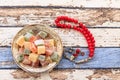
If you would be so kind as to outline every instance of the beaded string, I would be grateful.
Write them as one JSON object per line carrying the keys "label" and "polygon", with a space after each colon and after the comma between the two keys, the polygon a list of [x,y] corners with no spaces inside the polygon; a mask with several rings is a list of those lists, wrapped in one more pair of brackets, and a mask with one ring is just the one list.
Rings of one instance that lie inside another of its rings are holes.
{"label": "beaded string", "polygon": [[[78,22],[78,20],[71,18],[67,16],[58,16],[55,20],[55,24],[58,28],[62,28],[73,29],[83,34],[87,42],[89,50],[89,57],[87,59],[79,60],[81,61],[76,61],[72,60],[76,63],[79,63],[86,62],[91,59],[93,58],[95,49],[95,40],[92,34],[88,29],[89,28],[85,28],[87,27],[81,22]],[[61,21],[65,21],[70,22],[76,24],[72,26],[73,25],[69,24],[61,23]],[[74,54],[75,57],[77,54]],[[66,58],[68,58],[67,55]],[[75,26],[76,25],[78,26]]]}

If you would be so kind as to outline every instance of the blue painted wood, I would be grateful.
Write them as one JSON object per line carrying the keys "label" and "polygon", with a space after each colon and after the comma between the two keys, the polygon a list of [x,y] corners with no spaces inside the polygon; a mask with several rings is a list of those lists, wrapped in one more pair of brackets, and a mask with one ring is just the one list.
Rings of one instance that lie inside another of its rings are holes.
{"label": "blue painted wood", "polygon": [[[95,57],[93,59],[86,63],[80,64],[76,64],[72,62],[71,62],[63,57],[59,64],[55,67],[58,68],[120,68],[120,48],[96,48],[95,53]],[[11,53],[11,49],[9,48],[1,47],[0,50],[0,66],[1,70],[3,68],[18,68],[16,64],[14,62],[14,64],[9,63],[11,62],[13,63],[13,59]],[[82,48],[80,49],[86,53],[88,53],[88,52],[87,48]],[[79,56],[78,60],[79,59],[82,59],[86,57],[87,57],[88,54],[87,54],[83,57]]]}
{"label": "blue painted wood", "polygon": [[0,48],[0,62],[3,61],[13,61],[12,55],[11,52],[11,48],[7,48],[3,47],[5,48]]}

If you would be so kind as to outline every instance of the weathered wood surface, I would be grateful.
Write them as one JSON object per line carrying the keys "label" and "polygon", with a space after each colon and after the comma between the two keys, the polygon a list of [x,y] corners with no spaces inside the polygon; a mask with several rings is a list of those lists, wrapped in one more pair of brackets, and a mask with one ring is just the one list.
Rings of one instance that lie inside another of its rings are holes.
{"label": "weathered wood surface", "polygon": [[8,0],[10,1],[6,0],[2,0],[1,2],[0,0],[0,6],[54,6],[69,7],[81,7],[85,8],[83,7],[94,8],[120,8],[120,4],[119,6],[120,0],[56,0],[58,1],[54,0],[48,0],[44,1],[40,0],[33,0],[35,1],[31,0],[28,1],[24,0]]}
{"label": "weathered wood surface", "polygon": [[[87,69],[83,70],[69,69],[65,69],[63,70],[52,70],[54,71],[50,72],[50,76],[51,76],[53,80],[119,80],[120,78],[120,69],[108,69],[102,70],[104,69],[99,70],[93,69],[94,70]],[[21,70],[16,69],[18,70],[11,69],[13,70],[0,70],[0,75],[3,75],[1,76],[0,76],[0,80],[41,80],[40,77],[41,75],[40,74],[36,75],[30,74],[25,72]]]}
{"label": "weathered wood surface", "polygon": [[[100,9],[102,8],[95,9],[91,8],[93,9],[80,9],[82,8],[78,9],[61,8],[52,8],[46,7],[48,8],[0,8],[0,26],[22,26],[28,24],[44,24],[53,25],[54,21],[55,18],[60,15],[67,15],[67,16],[75,18],[84,23],[88,26],[93,27],[120,27],[119,24],[120,26],[120,10],[118,9],[109,9],[111,8],[105,9]],[[0,1],[2,2],[4,0]]]}
{"label": "weathered wood surface", "polygon": [[[81,21],[87,25],[95,36],[98,42],[97,43],[97,47],[100,47],[96,49],[96,58],[94,58],[96,64],[94,64],[94,68],[98,67],[102,68],[103,65],[108,67],[109,69],[112,64],[113,68],[120,68],[119,61],[120,61],[119,57],[120,53],[120,51],[118,47],[120,46],[120,35],[119,37],[120,27],[120,0],[56,0],[48,0],[44,1],[38,0],[28,0],[30,1],[22,0],[1,0],[0,3],[0,26],[3,28],[0,28],[0,46],[7,46],[5,47],[1,47],[0,50],[0,67],[5,68],[9,68],[9,70],[4,69],[5,70],[0,70],[0,80],[29,80],[37,80],[41,76],[37,75],[31,75],[21,70],[15,70],[17,69],[10,70],[12,68],[17,68],[15,64],[11,55],[11,51],[9,47],[12,39],[15,34],[20,29],[15,29],[16,26],[20,26],[19,28],[24,25],[29,24],[39,23],[40,24],[46,24],[53,25],[54,20],[56,16],[63,15],[67,15],[71,17],[75,18]],[[104,69],[106,70],[96,70],[98,69],[90,70],[80,70],[74,69],[76,70],[69,69],[65,70],[67,69],[62,70],[58,69],[57,70],[53,70],[50,74],[53,79],[54,80],[106,80],[119,80],[120,78],[120,69],[114,69],[110,70]],[[79,67],[71,63],[68,64],[70,65],[72,64],[71,68],[74,67],[78,68],[80,67],[84,68],[87,67],[92,64],[93,60],[89,62],[84,64],[79,65]],[[81,41],[80,46],[86,46],[86,44],[83,39],[81,35],[76,32],[73,34],[77,36],[79,35],[80,37],[81,38],[75,37],[75,38]],[[63,67],[67,68],[67,66],[63,64],[61,65],[64,61],[64,57],[59,65],[55,68],[63,68]],[[73,31],[56,30],[57,32],[62,31],[62,34],[69,33],[73,33]],[[66,45],[73,45],[73,44],[67,43],[69,44],[65,44],[66,42],[63,44]],[[9,30],[4,29],[3,27],[5,27],[9,29]],[[65,39],[62,38],[66,36],[61,36],[62,40],[63,40]],[[70,40],[65,40],[66,41],[68,42]],[[65,60],[65,62],[70,62],[68,61]],[[106,35],[101,35],[104,33]],[[112,48],[107,48],[107,47],[111,47]],[[72,40],[76,40],[74,39],[72,38]],[[74,44],[74,46],[76,46],[76,44]],[[106,47],[104,48],[100,48],[102,47]],[[34,8],[31,7],[33,6]],[[98,27],[103,27],[101,28]],[[8,33],[5,32],[10,32]],[[115,48],[112,47],[117,47]]]}
{"label": "weathered wood surface", "polygon": [[[91,69],[96,68],[120,68],[120,63],[119,65],[120,61],[120,48],[96,48],[95,53],[95,57],[93,59],[86,63],[80,64],[76,64],[72,62],[71,62],[63,57],[62,59],[56,68],[60,68],[64,69],[67,68],[65,69],[70,68],[80,68],[84,69],[83,68],[87,69],[88,68],[93,68]],[[11,50],[10,48],[0,48],[0,56],[1,54],[0,59],[0,68],[9,68],[7,69],[12,68],[18,68],[17,66],[13,61]],[[83,59],[87,57],[88,57],[88,52],[87,48],[82,48],[80,49],[86,53],[84,57],[83,56],[79,56],[77,60]]]}
{"label": "weathered wood surface", "polygon": [[[118,29],[114,28],[115,29],[110,28],[91,28],[89,29],[95,38],[96,42],[96,47],[120,47],[120,28],[116,28]],[[73,30],[70,30],[66,29],[68,30],[63,29],[53,28],[58,34],[61,38],[63,43],[63,46],[76,46],[87,47],[87,44],[85,39],[83,35],[78,32]],[[22,29],[21,27],[13,28],[13,27],[8,29],[8,27],[4,28],[6,27],[1,27],[0,30],[0,46],[11,46],[11,43],[13,38],[17,32],[21,29]]]}

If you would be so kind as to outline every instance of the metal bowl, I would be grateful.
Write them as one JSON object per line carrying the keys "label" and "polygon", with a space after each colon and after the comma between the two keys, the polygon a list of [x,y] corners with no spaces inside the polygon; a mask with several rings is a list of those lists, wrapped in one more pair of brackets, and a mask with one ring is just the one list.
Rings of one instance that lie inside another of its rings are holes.
{"label": "metal bowl", "polygon": [[[40,73],[52,70],[59,62],[61,59],[63,52],[63,48],[61,40],[57,33],[51,28],[49,26],[43,25],[35,24],[33,25],[28,25],[26,26],[18,32],[15,36],[13,40],[12,47],[12,52],[14,60],[19,67],[25,71],[32,73]],[[45,67],[35,68],[25,65],[22,64],[18,62],[17,61],[18,50],[18,46],[16,45],[16,41],[19,37],[19,36],[23,35],[30,30],[41,30],[46,32],[50,34],[49,35],[55,40],[55,45],[57,49],[58,54],[60,57],[60,59],[57,64],[56,62],[51,63]]]}

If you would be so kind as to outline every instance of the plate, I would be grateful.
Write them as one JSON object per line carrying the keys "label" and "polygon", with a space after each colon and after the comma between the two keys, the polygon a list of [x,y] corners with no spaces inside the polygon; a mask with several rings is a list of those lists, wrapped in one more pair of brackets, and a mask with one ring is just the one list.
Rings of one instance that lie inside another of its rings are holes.
{"label": "plate", "polygon": [[[43,25],[36,24],[32,25],[28,25],[23,27],[15,36],[13,40],[11,50],[12,48],[12,53],[14,60],[19,67],[25,71],[33,73],[39,73],[49,71],[53,69],[59,62],[61,59],[63,53],[63,49],[62,42],[59,36],[53,29],[46,25]],[[23,35],[27,32],[31,30],[35,30],[44,31],[48,33],[49,33],[50,37],[52,37],[55,41],[56,51],[57,49],[58,54],[60,57],[59,61],[57,63],[55,62],[50,63],[50,64],[45,67],[42,67],[36,68],[21,64],[22,63],[17,62],[18,50],[18,45],[16,44],[16,40],[22,35]]]}

